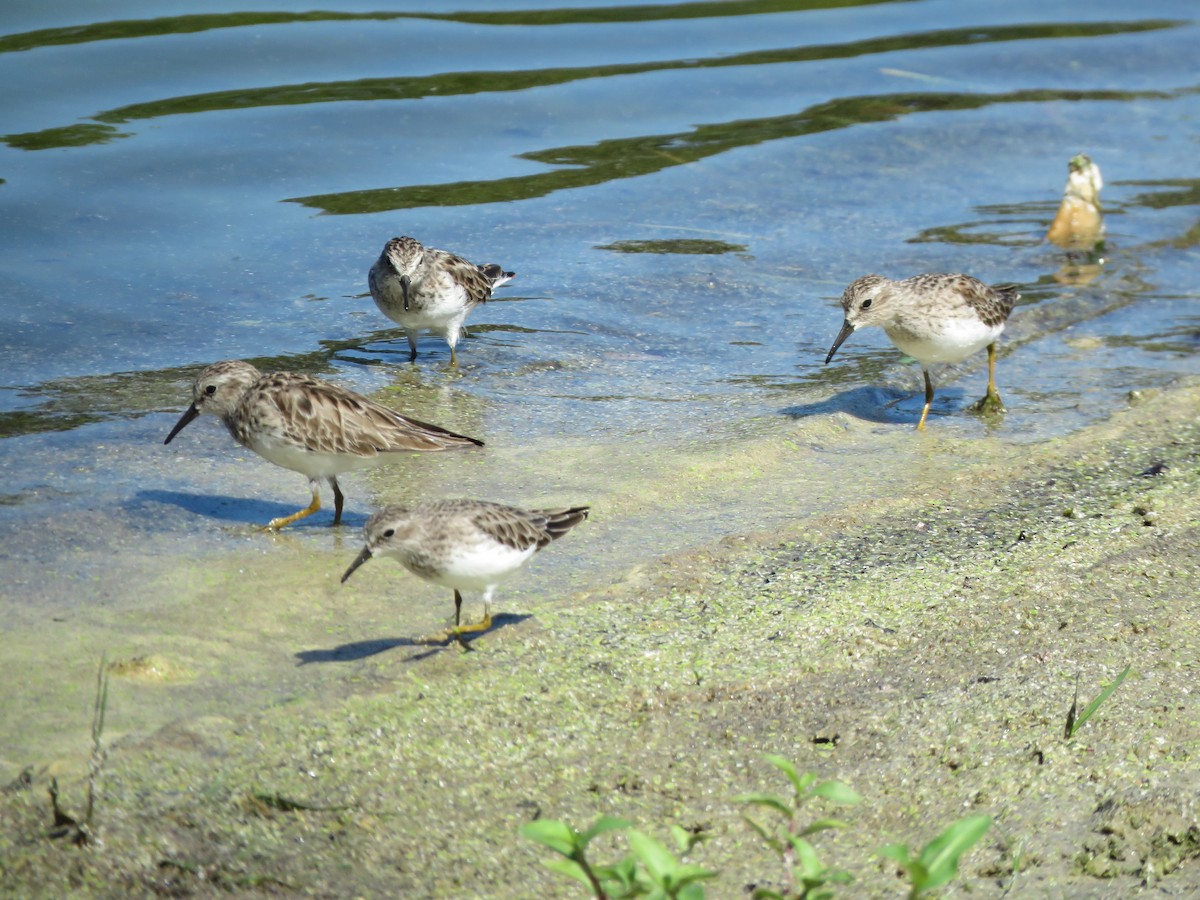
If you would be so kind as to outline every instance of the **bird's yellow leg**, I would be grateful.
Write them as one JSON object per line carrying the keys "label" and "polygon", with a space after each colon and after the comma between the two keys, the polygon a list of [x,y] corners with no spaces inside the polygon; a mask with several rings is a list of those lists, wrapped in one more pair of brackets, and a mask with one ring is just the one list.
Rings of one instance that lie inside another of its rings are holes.
{"label": "bird's yellow leg", "polygon": [[925,385],[925,403],[916,430],[921,431],[925,430],[925,422],[931,407],[934,396],[934,392],[931,380],[927,370],[923,370]]}
{"label": "bird's yellow leg", "polygon": [[278,531],[284,527],[313,514],[321,508],[318,489],[315,485],[312,489],[312,501],[308,507],[291,515],[274,519],[269,522],[263,530],[268,531]]}
{"label": "bird's yellow leg", "polygon": [[463,634],[481,633],[489,630],[493,622],[489,607],[486,603],[484,618],[478,623],[471,625],[461,625],[461,610],[462,600],[460,592],[455,590],[455,625],[436,634],[418,638],[415,642],[421,644],[445,644],[456,640],[463,649],[470,649],[462,637]]}
{"label": "bird's yellow leg", "polygon": [[490,610],[485,604],[485,613],[483,618],[480,622],[473,625],[457,625],[452,629],[449,630],[462,651],[469,651],[472,649],[463,637],[465,634],[482,633],[487,631],[492,626],[492,619]]}
{"label": "bird's yellow leg", "polygon": [[472,625],[457,625],[452,629],[455,634],[460,635],[466,633],[480,633],[488,631],[494,622],[489,608],[485,604],[485,611],[483,619],[479,622]]}
{"label": "bird's yellow leg", "polygon": [[995,342],[987,346],[988,358],[988,383],[986,395],[971,407],[972,411],[988,414],[1005,412],[1005,408],[995,384],[994,374],[995,364]]}
{"label": "bird's yellow leg", "polygon": [[461,640],[461,635],[485,632],[491,628],[493,620],[489,609],[485,607],[485,616],[480,622],[469,625],[455,625],[435,634],[416,639],[416,643],[427,644],[444,644],[454,640]]}

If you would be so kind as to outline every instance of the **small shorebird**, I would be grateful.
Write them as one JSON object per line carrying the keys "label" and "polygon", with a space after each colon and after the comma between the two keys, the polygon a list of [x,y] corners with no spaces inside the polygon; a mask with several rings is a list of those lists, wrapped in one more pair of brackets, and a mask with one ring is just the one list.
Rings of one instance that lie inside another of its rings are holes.
{"label": "small shorebird", "polygon": [[[589,507],[528,510],[486,501],[461,499],[434,501],[411,506],[391,505],[372,515],[364,527],[365,546],[341,577],[343,583],[364,563],[374,556],[393,556],[408,570],[426,581],[454,589],[455,627],[423,642],[443,641],[469,633],[486,631],[492,624],[490,605],[498,582],[527,563],[539,550],[566,533],[588,517]],[[461,626],[462,590],[482,590],[486,614],[480,624]]]}
{"label": "small shorebird", "polygon": [[287,372],[264,374],[247,362],[231,360],[211,364],[198,375],[193,386],[193,401],[164,440],[166,445],[199,414],[210,413],[220,418],[235,440],[273,463],[308,476],[313,499],[307,508],[288,516],[274,519],[265,527],[275,531],[320,510],[319,487],[322,480],[331,484],[335,502],[334,525],[340,524],[344,501],[336,476],[349,471],[371,467],[387,460],[390,454],[405,451],[435,451],[481,446],[483,442],[404,416],[355,392],[303,374]]}
{"label": "small shorebird", "polygon": [[410,347],[410,362],[416,359],[418,333],[424,328],[442,336],[450,346],[452,366],[457,364],[456,347],[466,316],[477,305],[488,301],[493,290],[515,277],[515,273],[505,271],[497,264],[477,265],[447,251],[425,247],[412,237],[404,236],[390,239],[369,272],[368,280],[371,294],[380,311],[404,328]]}
{"label": "small shorebird", "polygon": [[1104,225],[1099,196],[1103,183],[1099,167],[1085,154],[1078,154],[1069,160],[1068,177],[1061,203],[1046,235],[1047,240],[1069,251],[1094,251],[1103,240]]}
{"label": "small shorebird", "polygon": [[995,344],[1019,295],[1014,288],[993,288],[966,274],[922,274],[898,282],[873,274],[861,277],[850,284],[840,300],[846,318],[825,360],[827,365],[847,337],[860,327],[875,325],[881,326],[895,345],[922,365],[925,383],[925,404],[916,429],[923,431],[934,395],[929,369],[930,364],[958,362],[986,346],[988,353],[988,392],[972,409],[983,412],[1001,412],[1004,408],[994,382]]}

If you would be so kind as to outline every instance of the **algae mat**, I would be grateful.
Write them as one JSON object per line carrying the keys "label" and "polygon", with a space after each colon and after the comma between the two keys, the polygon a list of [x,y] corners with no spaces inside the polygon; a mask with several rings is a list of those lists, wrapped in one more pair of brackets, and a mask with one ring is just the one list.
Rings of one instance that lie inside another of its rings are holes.
{"label": "algae mat", "polygon": [[[849,827],[816,837],[823,860],[856,875],[844,896],[899,896],[905,884],[876,850],[896,840],[920,846],[952,820],[977,812],[995,817],[994,826],[964,859],[954,892],[974,895],[1124,897],[1148,887],[1165,896],[1193,896],[1199,889],[1200,710],[1195,691],[1200,639],[1195,607],[1200,596],[1200,388],[1193,382],[1157,394],[1072,437],[962,467],[956,476],[900,481],[891,497],[853,501],[829,512],[647,563],[609,586],[578,593],[476,640],[477,652],[399,647],[361,659],[351,696],[320,689],[241,716],[182,719],[147,736],[107,740],[88,844],[53,837],[45,771],[31,771],[0,794],[2,890],[21,896],[287,895],[449,897],[583,896],[583,890],[544,869],[542,850],[519,837],[520,825],[542,815],[584,826],[601,814],[621,815],[663,839],[673,823],[705,836],[688,859],[718,872],[708,896],[734,897],[783,883],[782,867],[740,818],[739,793],[787,787],[761,755],[771,752],[854,787],[865,800],[839,813]],[[1071,741],[1063,736],[1075,689],[1084,702],[1128,665],[1129,678]],[[63,809],[78,818],[87,788],[82,776],[60,786]],[[625,845],[617,836],[597,846],[598,859],[615,858]],[[160,662],[146,660],[145,677],[158,677]]]}

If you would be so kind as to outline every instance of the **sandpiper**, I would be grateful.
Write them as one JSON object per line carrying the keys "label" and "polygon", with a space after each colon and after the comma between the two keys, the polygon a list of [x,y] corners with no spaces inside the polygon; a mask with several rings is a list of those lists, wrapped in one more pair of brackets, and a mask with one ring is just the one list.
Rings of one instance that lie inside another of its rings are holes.
{"label": "sandpiper", "polygon": [[921,363],[925,382],[925,403],[916,429],[923,431],[934,393],[929,371],[930,364],[958,362],[986,346],[988,353],[988,392],[972,409],[983,412],[1001,412],[1004,408],[994,382],[995,344],[1019,295],[1014,288],[993,288],[966,274],[922,274],[897,282],[872,273],[850,283],[840,300],[846,318],[824,362],[829,362],[846,338],[861,326],[879,325],[898,348]]}
{"label": "sandpiper", "polygon": [[[455,627],[426,641],[462,640],[462,634],[486,631],[492,624],[490,605],[498,583],[528,562],[535,553],[588,518],[589,506],[530,510],[480,500],[459,499],[433,501],[411,506],[391,505],[372,515],[364,527],[365,546],[341,577],[343,583],[365,562],[377,555],[393,556],[410,572],[427,581],[454,589]],[[482,590],[485,611],[483,620],[475,625],[461,626],[462,590]]]}
{"label": "sandpiper", "polygon": [[450,346],[452,366],[457,364],[456,347],[466,317],[473,307],[488,300],[493,290],[515,277],[515,273],[505,271],[497,264],[477,265],[447,251],[425,247],[412,237],[403,236],[390,239],[369,272],[368,280],[372,297],[381,312],[404,328],[410,347],[410,362],[417,358],[417,335],[423,328],[442,335]]}
{"label": "sandpiper", "polygon": [[213,363],[198,374],[193,386],[193,401],[164,440],[166,445],[196,417],[207,412],[219,417],[236,441],[278,465],[308,476],[313,499],[308,507],[288,516],[272,519],[266,529],[277,530],[320,510],[319,489],[322,480],[331,484],[335,501],[334,525],[340,524],[344,501],[336,476],[349,471],[370,467],[387,460],[390,454],[405,451],[435,451],[481,446],[483,442],[404,416],[357,393],[310,376],[291,372],[263,373],[247,362],[232,360]]}

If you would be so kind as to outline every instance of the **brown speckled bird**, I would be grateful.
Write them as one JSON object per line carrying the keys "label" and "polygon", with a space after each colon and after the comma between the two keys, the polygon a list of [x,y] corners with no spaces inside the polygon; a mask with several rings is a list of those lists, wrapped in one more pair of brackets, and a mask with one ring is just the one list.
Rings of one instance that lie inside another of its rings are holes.
{"label": "brown speckled bird", "polygon": [[292,515],[274,519],[265,527],[275,531],[320,510],[319,487],[322,480],[331,484],[335,501],[334,525],[340,524],[344,501],[336,476],[385,462],[392,453],[411,451],[435,451],[481,446],[483,442],[402,415],[355,392],[304,374],[285,372],[264,374],[247,362],[232,360],[211,364],[198,375],[193,386],[193,401],[163,442],[167,444],[196,417],[207,412],[220,418],[236,441],[279,466],[307,475],[313,497],[310,506]]}
{"label": "brown speckled bird", "polygon": [[[589,516],[589,507],[528,510],[486,501],[459,499],[434,501],[411,506],[391,505],[372,515],[364,527],[365,546],[341,578],[344,583],[357,568],[374,556],[382,555],[395,557],[408,571],[429,582],[453,588],[455,601],[455,627],[432,641],[488,630],[492,621],[489,607],[498,583],[528,562],[538,551],[569,531]],[[482,591],[486,611],[483,620],[475,625],[460,626],[463,589]]]}
{"label": "brown speckled bird", "polygon": [[404,236],[390,239],[369,272],[368,280],[371,294],[379,310],[403,328],[410,346],[410,362],[416,359],[417,334],[424,328],[442,336],[450,346],[452,366],[457,364],[456,347],[467,315],[475,306],[488,301],[493,290],[515,277],[515,273],[505,271],[497,264],[478,265],[447,251],[425,247],[413,237]]}
{"label": "brown speckled bird", "polygon": [[932,363],[957,363],[986,346],[988,353],[988,393],[974,406],[977,411],[992,412],[1004,411],[994,380],[995,344],[1019,295],[1015,289],[991,287],[970,276],[962,274],[924,274],[897,281],[873,274],[860,277],[849,285],[840,300],[846,318],[826,358],[827,364],[846,338],[860,327],[879,325],[898,348],[921,363],[925,382],[925,403],[916,429],[923,431],[934,395],[928,368]]}

